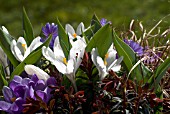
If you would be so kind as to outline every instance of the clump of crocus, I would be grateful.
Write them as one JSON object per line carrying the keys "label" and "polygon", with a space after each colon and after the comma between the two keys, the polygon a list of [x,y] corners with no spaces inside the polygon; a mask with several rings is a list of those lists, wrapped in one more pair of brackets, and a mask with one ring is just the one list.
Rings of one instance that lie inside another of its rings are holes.
{"label": "clump of crocus", "polygon": [[44,33],[45,38],[41,38],[42,43],[43,42],[50,36],[48,35],[52,35],[52,39],[49,46],[52,50],[53,49],[54,43],[55,40],[58,35],[58,26],[53,23],[52,24],[48,23],[42,28],[43,35]]}
{"label": "clump of crocus", "polygon": [[52,90],[52,89],[48,87],[51,85],[56,86],[56,82],[57,83],[54,77],[51,77],[49,78],[45,81],[41,79],[38,78],[36,74],[35,74],[28,78],[23,78],[19,76],[14,76],[13,80],[9,83],[9,88],[8,86],[4,86],[2,92],[3,92],[4,100],[2,101],[0,101],[0,110],[2,110],[11,114],[21,114],[23,109],[24,109],[23,105],[26,103],[26,99],[28,98],[32,98],[32,99],[36,100],[36,95],[37,95],[41,98],[43,102],[48,103],[52,96],[50,93]]}
{"label": "clump of crocus", "polygon": [[59,72],[67,76],[67,77],[72,83],[75,89],[75,91],[77,91],[76,82],[75,84],[76,79],[75,81],[75,76],[76,72],[80,65],[82,60],[83,54],[84,56],[85,47],[80,44],[74,43],[77,45],[73,45],[71,49],[70,48],[70,52],[68,58],[66,58],[62,49],[58,38],[56,38],[54,44],[53,51],[49,48],[44,46],[42,49],[42,53],[44,57],[48,60],[56,67]]}

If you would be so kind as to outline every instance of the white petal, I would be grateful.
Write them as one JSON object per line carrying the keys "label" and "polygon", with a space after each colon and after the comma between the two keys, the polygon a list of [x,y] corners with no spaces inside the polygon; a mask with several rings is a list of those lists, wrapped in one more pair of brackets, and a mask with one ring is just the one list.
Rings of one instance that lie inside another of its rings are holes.
{"label": "white petal", "polygon": [[15,51],[14,53],[14,48],[16,45],[16,41],[14,40],[12,40],[10,47],[13,54],[14,55]]}
{"label": "white petal", "polygon": [[75,63],[74,74],[76,72],[80,65],[82,61],[84,54],[85,48],[81,49],[83,50],[79,50],[78,55],[76,59],[76,65]]}
{"label": "white petal", "polygon": [[43,79],[45,81],[49,78],[51,77],[45,72],[41,69],[40,68],[33,65],[25,65],[25,67],[24,68],[27,74],[32,75],[36,74],[39,79]]}
{"label": "white petal", "polygon": [[29,48],[30,48],[30,52],[31,52],[37,48],[41,45],[44,44],[40,41],[41,37],[37,37],[34,39],[33,40],[30,45]]}
{"label": "white petal", "polygon": [[74,29],[70,24],[66,24],[66,25],[65,29],[67,34],[70,33],[71,35],[75,34],[75,30]]}
{"label": "white petal", "polygon": [[85,40],[84,37],[77,36],[77,40],[75,41],[70,41],[73,48],[74,47],[81,48],[85,48],[87,45]]}
{"label": "white petal", "polygon": [[96,66],[99,71],[99,74],[100,80],[104,79],[107,74],[108,74],[106,70],[106,65],[105,67],[104,62],[101,57],[97,56],[97,66]]}
{"label": "white petal", "polygon": [[97,48],[93,48],[91,52],[91,58],[95,66],[97,65],[97,57],[98,55]]}
{"label": "white petal", "polygon": [[112,70],[115,72],[116,72],[120,71],[121,67],[121,65],[115,65],[117,66],[113,66],[110,70],[109,68],[109,71]]}
{"label": "white petal", "polygon": [[27,49],[27,44],[24,38],[23,37],[19,37],[17,41],[17,45],[18,43],[25,44],[25,46],[26,44],[25,49]]}
{"label": "white petal", "polygon": [[[21,57],[18,57],[19,53],[21,55],[19,56],[23,56],[21,53],[21,52],[18,48],[16,44],[16,41],[14,40],[13,39],[10,46],[12,53],[18,61],[22,62],[23,60],[23,58]],[[18,52],[18,56],[17,54]],[[16,48],[17,48],[17,49],[16,50]]]}
{"label": "white petal", "polygon": [[59,61],[55,60],[57,61],[54,61],[53,63],[57,69],[57,70],[63,74],[66,74],[67,73],[66,68],[66,66],[63,62]]}
{"label": "white petal", "polygon": [[54,48],[54,53],[56,58],[65,58],[65,56],[60,44],[59,39],[58,37],[57,37],[54,42],[54,46],[53,50]]}
{"label": "white petal", "polygon": [[31,53],[30,48],[31,47],[28,47],[25,52],[24,55],[24,59]]}
{"label": "white petal", "polygon": [[52,62],[55,60],[55,56],[54,52],[48,47],[47,49],[44,45],[42,48],[42,53],[44,57],[48,60]]}
{"label": "white petal", "polygon": [[2,26],[2,29],[5,33],[9,34],[8,29],[7,31],[6,27]]}
{"label": "white petal", "polygon": [[108,50],[108,52],[114,50],[113,47],[113,43],[112,43]]}
{"label": "white petal", "polygon": [[17,46],[14,46],[14,55],[18,61],[22,62],[24,60],[24,56],[22,54],[20,50]]}
{"label": "white petal", "polygon": [[70,59],[67,64],[66,72],[68,72],[65,74],[73,74],[75,61],[72,59]]}
{"label": "white petal", "polygon": [[104,62],[101,57],[97,56],[97,66],[103,68],[101,69],[106,70],[106,65],[105,67]]}
{"label": "white petal", "polygon": [[[120,65],[121,61],[122,63],[123,57],[122,55],[120,58],[115,60],[108,68],[108,71],[114,67],[115,66],[116,66]],[[119,70],[120,70],[120,69],[119,68]],[[113,69],[113,71],[114,71],[114,70]]]}
{"label": "white petal", "polygon": [[117,54],[116,50],[112,49],[108,51],[108,58],[106,59],[107,63],[107,66],[110,66],[113,62],[114,60],[115,62],[116,56],[116,52]]}
{"label": "white petal", "polygon": [[81,35],[82,33],[83,31],[84,33],[84,25],[82,21],[78,26],[76,31],[77,35]]}

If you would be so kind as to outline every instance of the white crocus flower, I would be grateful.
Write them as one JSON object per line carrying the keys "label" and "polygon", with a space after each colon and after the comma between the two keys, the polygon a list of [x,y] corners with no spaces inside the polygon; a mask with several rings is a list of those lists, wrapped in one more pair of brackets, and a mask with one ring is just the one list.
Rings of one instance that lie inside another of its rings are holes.
{"label": "white crocus flower", "polygon": [[111,47],[113,46],[111,46],[108,51],[106,55],[105,56],[104,60],[98,55],[98,51],[97,48],[93,48],[91,53],[91,57],[94,64],[98,70],[99,72],[99,76],[100,80],[103,80],[110,70],[112,70],[116,72],[120,70],[121,66],[120,64],[123,59],[123,57],[121,57],[118,59],[116,59],[116,54],[117,52]]}
{"label": "white crocus flower", "polygon": [[79,41],[82,42],[83,47],[84,46],[86,46],[86,42],[84,38],[84,37],[79,36],[83,34],[81,33],[85,31],[84,24],[81,22],[78,26],[76,32],[75,31],[73,27],[69,24],[66,24],[65,29],[67,34],[68,34],[70,41],[70,43],[73,45],[77,45],[75,43]]}
{"label": "white crocus flower", "polygon": [[49,78],[51,77],[45,72],[41,69],[40,68],[33,65],[25,65],[25,67],[24,68],[27,74],[32,75],[36,74],[39,79],[43,79],[45,81]]}
{"label": "white crocus flower", "polygon": [[71,49],[68,57],[68,61],[66,58],[61,47],[59,42],[59,38],[57,37],[55,40],[53,50],[55,51],[52,51],[48,46],[46,49],[45,45],[42,49],[43,56],[48,60],[51,61],[52,64],[55,65],[55,66],[58,70],[60,72],[68,77],[68,78],[72,83],[75,89],[76,92],[77,90],[77,89],[75,81],[75,74],[77,70],[81,63],[84,53],[85,47],[78,45],[76,46],[75,44]]}
{"label": "white crocus flower", "polygon": [[12,40],[11,45],[11,50],[16,59],[21,62],[34,50],[39,47],[42,43],[40,40],[42,38],[38,37],[37,37],[34,39],[33,40],[28,48],[25,40],[23,37],[19,37],[17,41],[17,42],[14,40]]}

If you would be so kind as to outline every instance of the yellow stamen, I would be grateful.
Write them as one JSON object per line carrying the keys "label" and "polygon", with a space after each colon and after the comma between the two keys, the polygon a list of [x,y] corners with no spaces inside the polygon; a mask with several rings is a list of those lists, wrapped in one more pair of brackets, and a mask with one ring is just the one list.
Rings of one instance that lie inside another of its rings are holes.
{"label": "yellow stamen", "polygon": [[65,63],[67,66],[67,62],[66,58],[63,58],[64,65]]}
{"label": "yellow stamen", "polygon": [[105,67],[107,64],[106,58],[107,59],[109,55],[109,53],[107,53],[105,54],[104,63]]}
{"label": "yellow stamen", "polygon": [[74,32],[73,37],[76,38],[77,36],[76,32],[75,34]]}
{"label": "yellow stamen", "polygon": [[107,63],[106,58],[104,61],[104,64],[106,67]]}
{"label": "yellow stamen", "polygon": [[17,97],[14,97],[10,99],[12,100],[10,101],[15,102],[16,98]]}
{"label": "yellow stamen", "polygon": [[106,53],[105,56],[106,60],[108,58],[109,54],[110,53]]}
{"label": "yellow stamen", "polygon": [[22,47],[24,48],[24,52],[26,49],[26,44],[22,44]]}

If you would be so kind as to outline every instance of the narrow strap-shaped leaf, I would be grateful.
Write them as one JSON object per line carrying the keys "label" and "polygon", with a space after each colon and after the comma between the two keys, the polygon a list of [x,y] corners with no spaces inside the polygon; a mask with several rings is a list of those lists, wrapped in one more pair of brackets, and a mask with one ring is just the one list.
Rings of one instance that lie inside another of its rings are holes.
{"label": "narrow strap-shaped leaf", "polygon": [[152,86],[150,87],[155,88],[156,91],[158,87],[161,80],[165,74],[167,70],[170,66],[170,58],[168,58],[159,66],[158,66],[154,74],[148,81],[148,83]]}
{"label": "narrow strap-shaped leaf", "polygon": [[113,41],[112,40],[112,29],[109,24],[107,24],[104,26],[96,32],[89,42],[86,48],[87,53],[88,52],[91,52],[92,49],[97,47],[98,49],[99,56],[103,58],[105,57],[105,55],[107,52]]}
{"label": "narrow strap-shaped leaf", "polygon": [[25,58],[25,60],[18,65],[14,70],[11,75],[10,80],[12,80],[15,74],[16,75],[20,75],[24,70],[24,66],[27,64],[33,64],[37,63],[38,59],[39,61],[42,56],[42,47],[44,46],[48,46],[52,38],[51,34],[48,38],[42,45],[32,52],[31,52],[29,56]]}
{"label": "narrow strap-shaped leaf", "polygon": [[134,79],[136,76],[137,81],[140,81],[142,79],[142,75],[141,75],[139,67],[134,68],[133,71],[131,71],[131,70],[135,64],[136,62],[136,56],[134,51],[125,43],[116,35],[115,30],[113,34],[114,35],[113,40],[115,46],[118,53],[118,55],[119,55],[124,57],[123,62],[125,64],[125,68],[126,67],[128,72],[131,72],[129,71],[133,72],[131,74],[130,76],[132,76],[129,78]]}
{"label": "narrow strap-shaped leaf", "polygon": [[93,35],[102,27],[98,18],[98,17],[94,14],[92,18],[90,28],[89,26],[85,32],[85,34],[88,40],[89,39],[90,40]]}
{"label": "narrow strap-shaped leaf", "polygon": [[[6,81],[6,76],[4,72],[4,69],[1,63],[0,66],[0,86],[4,86],[4,85],[7,86],[8,84],[7,79]],[[3,87],[0,87],[1,88]]]}
{"label": "narrow strap-shaped leaf", "polygon": [[57,17],[58,32],[58,33],[60,44],[64,53],[65,57],[68,59],[69,52],[71,48],[71,46],[68,35],[66,33],[59,20],[58,19]]}
{"label": "narrow strap-shaped leaf", "polygon": [[96,15],[97,14],[94,14],[91,21],[91,26],[94,25],[94,29],[93,32],[95,33],[102,27],[98,18]]}
{"label": "narrow strap-shaped leaf", "polygon": [[13,38],[11,36],[7,34],[0,28],[0,45],[6,54],[8,58],[15,68],[19,63],[13,55],[10,49],[10,45],[11,41]]}
{"label": "narrow strap-shaped leaf", "polygon": [[32,25],[29,19],[25,10],[25,8],[23,8],[23,26],[24,32],[25,40],[27,43],[27,45],[30,45],[34,38],[34,35]]}

